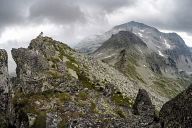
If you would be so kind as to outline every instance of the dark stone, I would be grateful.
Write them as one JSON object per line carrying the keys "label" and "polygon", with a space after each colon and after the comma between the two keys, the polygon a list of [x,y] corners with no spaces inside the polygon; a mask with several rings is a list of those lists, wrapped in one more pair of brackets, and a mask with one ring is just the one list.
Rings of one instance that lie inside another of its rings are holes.
{"label": "dark stone", "polygon": [[140,116],[139,120],[139,124],[142,126],[146,126],[152,124],[155,120],[155,107],[152,103],[147,92],[145,91],[147,90],[141,89],[140,88],[134,104],[133,107],[133,112],[135,115],[139,115]]}
{"label": "dark stone", "polygon": [[164,104],[161,110],[159,115],[160,117],[161,122],[163,127],[174,128],[191,128],[192,126],[192,85],[190,85],[190,87],[181,93],[173,99]]}
{"label": "dark stone", "polygon": [[152,103],[148,94],[146,91],[147,90],[141,89],[140,88],[136,98],[135,102],[133,106],[133,110],[134,114],[139,115],[147,114],[148,112],[149,110],[151,114],[155,114],[153,113],[155,109],[155,108]]}

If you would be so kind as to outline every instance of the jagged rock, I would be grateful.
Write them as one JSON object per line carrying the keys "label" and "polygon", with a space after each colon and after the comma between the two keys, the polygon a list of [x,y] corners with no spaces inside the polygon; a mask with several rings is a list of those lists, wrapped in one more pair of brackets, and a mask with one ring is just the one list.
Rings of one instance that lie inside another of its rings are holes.
{"label": "jagged rock", "polygon": [[140,124],[143,124],[143,126],[146,126],[153,123],[155,118],[156,118],[155,113],[155,107],[152,103],[148,94],[146,91],[147,90],[141,89],[140,88],[134,104],[133,107],[133,113],[140,116],[141,117],[140,120]]}
{"label": "jagged rock", "polygon": [[8,87],[9,89],[8,83],[9,85],[8,80],[8,67],[7,63],[8,59],[8,56],[6,51],[2,49],[0,49],[0,127],[4,128],[5,127],[7,126],[7,118],[6,116],[8,108]]}
{"label": "jagged rock", "polygon": [[26,48],[12,49],[12,55],[17,65],[16,71],[17,75],[16,80],[18,84],[16,88],[22,92],[27,93],[34,93],[43,92],[49,90],[53,90],[55,86],[68,80],[67,78],[69,77],[67,72],[74,73],[72,74],[77,80],[78,78],[76,72],[71,69],[71,70],[67,71],[66,68],[66,62],[62,61],[64,54],[64,48],[69,49],[67,46],[48,37],[38,36],[37,38],[32,40],[28,48]]}
{"label": "jagged rock", "polygon": [[190,85],[190,87],[171,100],[164,104],[159,114],[161,122],[163,127],[170,128],[191,128],[192,126],[192,85]]}
{"label": "jagged rock", "polygon": [[17,64],[16,73],[17,73],[17,77],[21,79],[24,79],[25,77],[31,79],[29,78],[34,78],[36,75],[39,76],[39,72],[40,73],[48,69],[49,65],[48,66],[48,61],[40,54],[36,51],[23,48],[18,48],[20,49],[12,49],[12,54],[13,58]]}
{"label": "jagged rock", "polygon": [[145,92],[147,91],[143,89],[139,89],[135,102],[133,106],[134,113],[137,115],[145,115],[147,114],[154,115],[155,109],[154,105],[153,105],[147,92]]}

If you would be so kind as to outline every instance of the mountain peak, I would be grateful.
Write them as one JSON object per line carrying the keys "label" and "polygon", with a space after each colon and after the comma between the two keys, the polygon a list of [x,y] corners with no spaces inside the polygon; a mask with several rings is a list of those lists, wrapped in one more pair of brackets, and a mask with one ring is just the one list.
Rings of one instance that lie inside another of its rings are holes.
{"label": "mountain peak", "polygon": [[131,29],[128,31],[132,31],[133,27],[135,28],[144,29],[152,29],[158,31],[156,28],[146,25],[146,24],[134,21],[132,21],[119,25],[116,26],[112,29],[117,29],[124,28]]}
{"label": "mountain peak", "polygon": [[129,31],[120,31],[119,33],[115,34],[112,35],[110,39],[103,43],[102,47],[101,47],[95,52],[101,51],[99,50],[104,49],[102,50],[110,48],[113,49],[128,48],[134,45],[138,45],[146,47],[148,46],[138,37],[133,33]]}

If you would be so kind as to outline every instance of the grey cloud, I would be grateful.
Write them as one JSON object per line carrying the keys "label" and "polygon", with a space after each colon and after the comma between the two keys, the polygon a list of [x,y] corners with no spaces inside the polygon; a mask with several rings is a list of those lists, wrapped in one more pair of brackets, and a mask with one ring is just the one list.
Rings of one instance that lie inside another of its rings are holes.
{"label": "grey cloud", "polygon": [[[28,24],[32,23],[33,24],[38,23],[36,24],[42,23],[46,20],[56,24],[60,24],[85,23],[88,19],[85,18],[89,17],[85,15],[84,12],[87,8],[91,8],[109,13],[119,8],[125,6],[132,5],[138,0],[63,0],[65,1],[57,0],[26,0],[0,0],[0,28],[12,25]],[[103,15],[104,17],[104,13],[99,12]],[[98,15],[96,14],[91,14],[94,15]]]}
{"label": "grey cloud", "polygon": [[[161,29],[165,29],[175,31],[182,31],[190,33],[192,33],[192,11],[191,7],[192,5],[192,1],[190,0],[172,0],[172,4],[169,3],[168,5],[165,5],[171,7],[169,8],[164,9],[158,11],[162,12],[161,13],[161,17],[152,17],[144,19],[143,18],[143,22],[145,22],[149,24],[149,25],[153,25],[160,28]],[[157,6],[161,6],[163,5],[159,5]]]}
{"label": "grey cloud", "polygon": [[69,23],[80,22],[82,23],[86,21],[84,13],[81,10],[79,6],[75,5],[73,0],[72,1],[68,0],[64,1],[58,0],[40,0],[42,1],[38,1],[31,6],[29,11],[30,13],[29,18],[35,21],[39,21],[48,20],[56,24],[64,24]]}
{"label": "grey cloud", "polygon": [[91,0],[93,1],[89,0],[77,0],[77,2],[81,3],[79,4],[84,4],[88,6],[92,6],[98,8],[96,9],[101,9],[107,12],[108,13],[112,12],[119,8],[128,6],[133,5],[138,1],[136,0]]}
{"label": "grey cloud", "polygon": [[23,21],[25,17],[25,11],[26,7],[25,5],[29,3],[30,2],[28,2],[24,0],[0,0],[0,28],[3,29],[1,28],[7,25],[11,25],[18,24],[22,22],[23,22]]}
{"label": "grey cloud", "polygon": [[[54,24],[60,24],[64,25],[73,26],[74,24],[78,25],[82,25],[82,22],[86,27],[86,23],[90,25],[90,22],[94,23],[105,24],[106,20],[105,19],[106,14],[109,14],[113,12],[122,7],[126,7],[127,8],[131,7],[137,9],[137,7],[141,2],[143,0],[0,0],[0,31],[3,31],[4,27],[12,25],[23,25],[23,26],[31,24],[35,24],[39,25],[44,23],[44,21],[48,21]],[[161,15],[153,16],[147,16],[147,11],[150,5],[142,5],[146,7],[146,12],[139,12],[135,10],[138,13],[131,12],[129,19],[125,22],[132,20],[143,22],[149,25],[152,25],[161,29],[166,29],[178,31],[185,31],[192,34],[192,15],[191,10],[192,0],[170,0],[169,2],[165,0],[147,0],[144,2],[152,4],[158,2],[156,1],[165,1],[164,4],[166,5],[162,5],[162,2],[158,5],[153,4],[154,8],[156,5],[160,14]],[[164,6],[168,6],[165,9]]]}
{"label": "grey cloud", "polygon": [[173,15],[175,16],[171,19],[170,20],[169,25],[174,28],[178,30],[188,31],[188,32],[192,33],[192,11],[191,7],[192,5],[192,1],[190,0],[176,0],[175,2],[177,3],[176,7],[174,8],[176,8]]}

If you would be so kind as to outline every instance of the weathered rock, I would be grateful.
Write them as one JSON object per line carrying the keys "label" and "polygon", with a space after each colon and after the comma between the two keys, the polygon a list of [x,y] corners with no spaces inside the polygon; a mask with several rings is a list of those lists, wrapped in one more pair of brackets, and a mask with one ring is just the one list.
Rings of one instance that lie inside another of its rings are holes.
{"label": "weathered rock", "polygon": [[153,123],[155,118],[155,107],[152,103],[148,94],[146,91],[147,90],[141,89],[140,88],[134,104],[133,107],[133,113],[140,116],[140,124],[143,124],[143,126],[146,126]]}
{"label": "weathered rock", "polygon": [[9,89],[8,82],[8,68],[7,64],[8,58],[7,52],[4,50],[0,49],[0,127],[2,127],[2,128],[7,126],[7,120],[6,116],[8,108],[8,87]]}
{"label": "weathered rock", "polygon": [[134,113],[137,115],[145,115],[147,114],[154,115],[154,112],[155,108],[152,103],[148,94],[146,91],[147,90],[141,89],[139,89],[135,102],[133,106]]}
{"label": "weathered rock", "polygon": [[[67,78],[66,63],[65,64],[62,60],[64,52],[65,45],[52,39],[48,37],[46,37],[38,36],[37,38],[32,40],[29,47],[27,48],[12,49],[12,55],[17,65],[16,71],[17,75],[16,79],[17,83],[17,87],[15,86],[18,90],[27,94],[32,93],[44,92],[45,91],[54,89],[54,87],[65,81],[64,77]],[[73,75],[75,74],[75,78],[79,78],[78,77],[74,72],[76,72],[74,70]]]}
{"label": "weathered rock", "polygon": [[159,115],[160,117],[161,122],[163,127],[170,128],[191,128],[192,126],[192,85],[190,85],[190,87],[181,93],[173,99],[164,104],[161,110]]}

